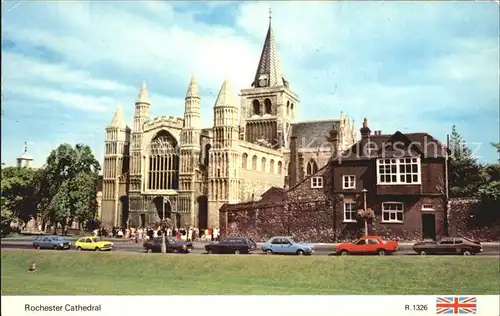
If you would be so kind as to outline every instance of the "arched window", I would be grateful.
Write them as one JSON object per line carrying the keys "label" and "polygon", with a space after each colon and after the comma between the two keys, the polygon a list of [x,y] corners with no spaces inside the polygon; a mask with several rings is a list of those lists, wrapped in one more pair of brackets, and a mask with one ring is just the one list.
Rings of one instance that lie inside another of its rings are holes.
{"label": "arched window", "polygon": [[309,176],[317,172],[318,168],[316,162],[312,159],[308,162],[307,167],[307,176]]}
{"label": "arched window", "polygon": [[272,159],[271,158],[270,163],[269,172],[272,174],[274,174],[274,160]]}
{"label": "arched window", "polygon": [[150,145],[148,160],[149,161],[148,176],[148,190],[165,190],[170,189],[177,190],[179,182],[178,176],[179,172],[179,156],[176,152],[177,142],[173,136],[168,131],[161,131],[155,136]]}
{"label": "arched window", "polygon": [[282,174],[282,163],[280,160],[278,163],[278,174]]}
{"label": "arched window", "polygon": [[290,101],[287,101],[287,103],[286,114],[289,115],[290,109]]}
{"label": "arched window", "polygon": [[266,172],[266,158],[263,157],[261,160],[261,170],[262,172]]}
{"label": "arched window", "polygon": [[257,170],[257,156],[254,155],[252,158],[252,170]]}
{"label": "arched window", "polygon": [[264,101],[265,109],[265,114],[272,114],[272,104],[270,99],[266,98]]}
{"label": "arched window", "polygon": [[291,164],[292,163],[288,162],[287,167],[287,175],[290,176],[291,174]]}
{"label": "arched window", "polygon": [[260,102],[257,100],[253,100],[253,113],[254,115],[258,115],[262,114],[260,112]]}
{"label": "arched window", "polygon": [[248,156],[245,152],[242,156],[242,167],[243,169],[247,169],[247,164]]}

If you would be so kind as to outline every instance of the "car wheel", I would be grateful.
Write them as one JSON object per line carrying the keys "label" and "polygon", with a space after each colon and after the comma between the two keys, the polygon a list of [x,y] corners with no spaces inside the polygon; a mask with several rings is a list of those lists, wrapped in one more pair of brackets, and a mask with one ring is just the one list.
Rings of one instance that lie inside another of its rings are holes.
{"label": "car wheel", "polygon": [[76,247],[78,248],[75,250],[80,251],[83,249],[81,247]]}
{"label": "car wheel", "polygon": [[462,252],[464,256],[468,256],[472,255],[471,251],[467,250],[465,250]]}
{"label": "car wheel", "polygon": [[384,250],[378,250],[377,253],[379,256],[385,256],[386,255],[386,251]]}
{"label": "car wheel", "polygon": [[424,256],[428,254],[427,253],[425,250],[421,250],[423,251],[420,251],[420,255]]}
{"label": "car wheel", "polygon": [[304,251],[302,250],[298,250],[297,252],[298,253],[296,254],[300,256],[304,254]]}
{"label": "car wheel", "polygon": [[240,254],[240,250],[239,249],[235,249],[237,250],[234,250],[234,254]]}
{"label": "car wheel", "polygon": [[267,256],[268,255],[272,255],[273,253],[273,251],[269,249],[267,250],[266,251]]}
{"label": "car wheel", "polygon": [[38,250],[40,250],[40,246],[38,245],[37,245],[34,247]]}
{"label": "car wheel", "polygon": [[346,256],[350,254],[349,252],[344,250],[344,251],[341,252],[342,257],[343,256]]}
{"label": "car wheel", "polygon": [[214,251],[211,249],[210,249],[206,252],[209,254],[214,254]]}
{"label": "car wheel", "polygon": [[100,251],[100,248],[97,247],[93,250],[96,251]]}
{"label": "car wheel", "polygon": [[58,247],[57,246],[53,246],[53,250],[58,250]]}

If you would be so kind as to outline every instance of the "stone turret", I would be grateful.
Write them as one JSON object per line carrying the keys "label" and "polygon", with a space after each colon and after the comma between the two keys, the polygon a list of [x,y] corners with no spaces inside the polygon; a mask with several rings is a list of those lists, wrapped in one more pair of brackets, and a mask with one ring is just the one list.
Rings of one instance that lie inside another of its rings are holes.
{"label": "stone turret", "polygon": [[17,166],[20,167],[26,167],[30,168],[32,166],[33,158],[32,156],[28,154],[28,149],[27,142],[25,142],[24,145],[24,151],[17,159]]}

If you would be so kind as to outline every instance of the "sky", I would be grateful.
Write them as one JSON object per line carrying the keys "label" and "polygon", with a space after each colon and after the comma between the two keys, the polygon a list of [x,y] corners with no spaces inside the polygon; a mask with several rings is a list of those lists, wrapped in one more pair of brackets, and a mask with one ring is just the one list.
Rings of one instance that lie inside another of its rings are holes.
{"label": "sky", "polygon": [[127,123],[131,126],[135,99],[143,81],[147,83],[152,103],[151,116],[183,116],[185,95],[191,75],[195,74],[200,86],[203,127],[212,127],[212,114],[216,96],[224,79],[231,80],[236,94],[239,89],[249,88],[255,73],[269,23],[269,8],[273,9],[272,22],[284,75],[301,100],[296,117],[301,120],[337,119],[342,111],[355,120],[358,129],[364,117],[368,118],[370,129],[384,132],[427,132],[444,143],[454,124],[481,162],[495,162],[499,156],[490,144],[499,140],[499,11],[497,2],[269,2],[144,2],[95,1],[35,2],[2,0],[2,92],[1,161],[10,166],[23,151],[25,141],[37,167],[43,165],[48,154],[61,143],[84,143],[90,145],[102,163],[105,129],[119,103],[123,105]]}

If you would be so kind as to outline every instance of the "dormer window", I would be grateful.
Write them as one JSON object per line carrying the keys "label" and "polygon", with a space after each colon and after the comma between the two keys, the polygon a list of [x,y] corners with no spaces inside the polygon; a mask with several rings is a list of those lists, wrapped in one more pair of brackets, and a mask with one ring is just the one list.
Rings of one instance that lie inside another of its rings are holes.
{"label": "dormer window", "polygon": [[318,177],[312,177],[311,180],[311,188],[323,188],[323,177],[316,176]]}
{"label": "dormer window", "polygon": [[344,175],[343,178],[343,189],[355,189],[356,185],[355,184],[355,176],[353,175]]}
{"label": "dormer window", "polygon": [[420,158],[394,158],[390,159],[377,159],[377,185],[398,185],[421,184],[420,168]]}

